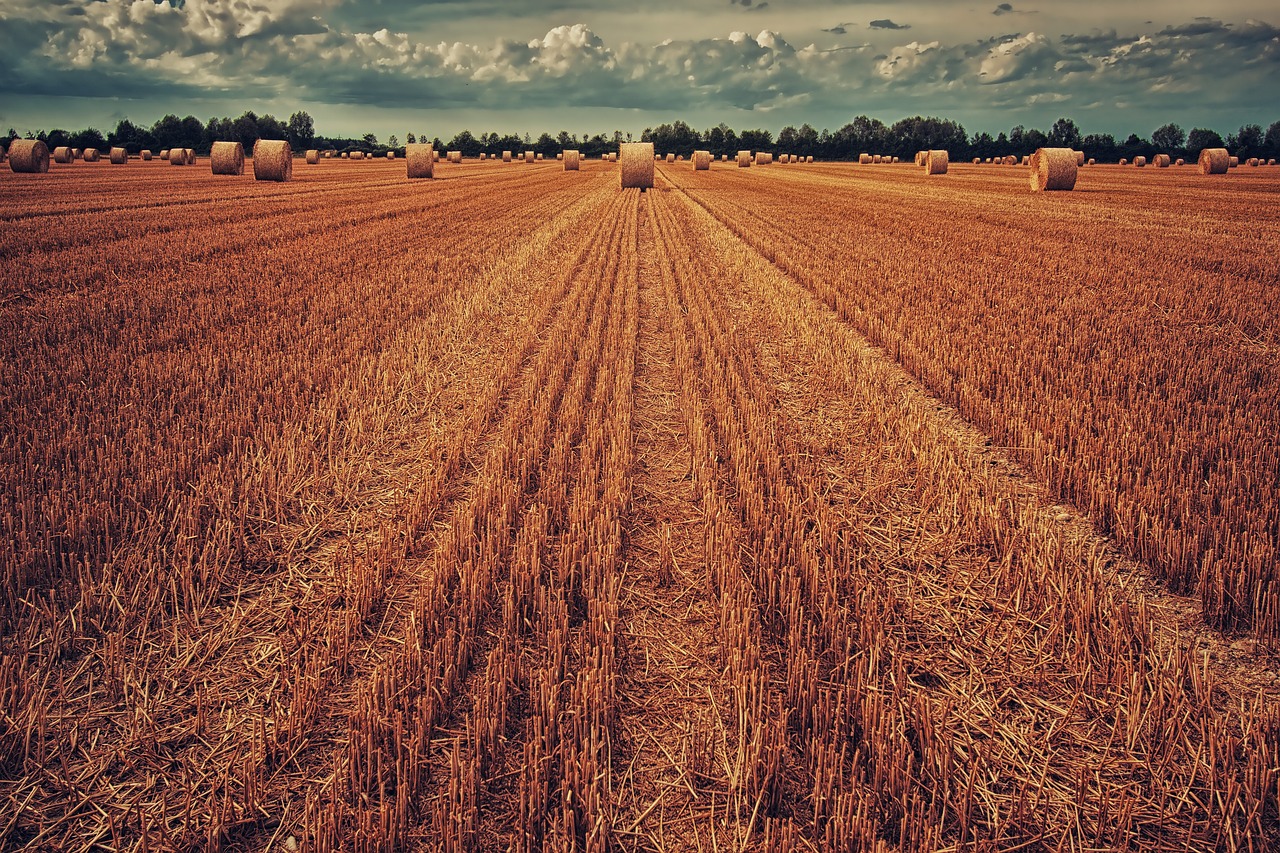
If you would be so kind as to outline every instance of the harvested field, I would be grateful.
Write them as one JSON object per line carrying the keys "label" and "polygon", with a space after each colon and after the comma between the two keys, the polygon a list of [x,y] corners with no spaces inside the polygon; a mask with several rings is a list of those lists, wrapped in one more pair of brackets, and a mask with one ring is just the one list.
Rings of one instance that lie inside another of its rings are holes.
{"label": "harvested field", "polygon": [[[583,158],[576,173],[469,160],[426,183],[381,158],[333,161],[280,184],[141,161],[124,170],[60,163],[46,174],[0,174],[0,681],[0,848],[44,850],[1057,850],[1268,850],[1280,845],[1280,577],[1280,411],[1280,230],[1277,170],[1086,169],[1071,193],[1029,193],[1026,172],[950,162],[945,181],[911,168],[701,169],[656,162],[652,190],[620,189],[617,165]],[[849,223],[876,222],[848,240]]]}

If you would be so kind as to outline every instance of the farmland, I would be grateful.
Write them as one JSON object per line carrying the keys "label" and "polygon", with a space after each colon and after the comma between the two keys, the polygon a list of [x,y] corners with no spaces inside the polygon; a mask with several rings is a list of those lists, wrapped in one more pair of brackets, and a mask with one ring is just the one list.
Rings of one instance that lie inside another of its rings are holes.
{"label": "farmland", "polygon": [[904,166],[658,163],[653,191],[619,190],[618,163],[436,163],[434,181],[406,181],[403,161],[295,163],[292,183],[269,184],[155,163],[57,165],[46,175],[0,175],[0,848],[150,850],[1265,850],[1280,843],[1280,581],[1275,544],[1280,540],[1280,168],[1242,168],[1212,179],[1190,169],[1085,168],[1073,193],[1028,194],[1024,168],[953,164],[944,176]]}

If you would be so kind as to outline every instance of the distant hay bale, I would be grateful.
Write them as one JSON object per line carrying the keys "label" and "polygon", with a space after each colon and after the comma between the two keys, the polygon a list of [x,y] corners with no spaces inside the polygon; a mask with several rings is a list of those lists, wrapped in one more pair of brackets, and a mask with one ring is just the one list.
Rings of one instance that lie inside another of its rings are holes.
{"label": "distant hay bale", "polygon": [[914,162],[917,167],[923,168],[928,154],[927,150],[923,150],[916,152]]}
{"label": "distant hay bale", "polygon": [[452,150],[447,152],[446,156],[449,163],[458,164],[462,163],[462,155],[460,151]]}
{"label": "distant hay bale", "polygon": [[993,162],[993,158],[989,157],[985,159],[985,164],[992,164]]}
{"label": "distant hay bale", "polygon": [[721,154],[720,157],[720,161],[723,162],[727,162],[728,158],[728,154]]}
{"label": "distant hay bale", "polygon": [[1229,170],[1230,157],[1226,148],[1205,148],[1199,153],[1198,166],[1201,173],[1205,175],[1218,174],[1224,174]]}
{"label": "distant hay bale", "polygon": [[676,160],[676,155],[673,153],[667,153],[665,156],[665,161],[668,163],[674,163]]}
{"label": "distant hay bale", "polygon": [[1172,161],[1169,154],[1155,154],[1152,159],[1152,165],[1158,168],[1167,168],[1171,165]]}
{"label": "distant hay bale", "polygon": [[73,159],[78,160],[82,158],[82,149],[77,148],[73,148],[72,151],[73,155]]}
{"label": "distant hay bale", "polygon": [[512,163],[512,152],[508,150],[504,150],[501,156],[502,162],[507,163]]}
{"label": "distant hay bale", "polygon": [[349,154],[349,152],[341,152],[340,157],[342,159],[350,159]]}
{"label": "distant hay bale", "polygon": [[1030,185],[1032,191],[1071,191],[1075,186],[1078,170],[1076,152],[1068,148],[1041,148],[1036,151],[1031,160]]}
{"label": "distant hay bale", "polygon": [[151,149],[142,149],[140,152],[140,158],[144,161],[150,161],[154,158]]}
{"label": "distant hay bale", "polygon": [[1267,162],[1268,167],[1269,166],[1275,166],[1276,162],[1275,158],[1269,158]]}
{"label": "distant hay bale", "polygon": [[211,167],[211,173],[215,175],[226,175],[239,176],[243,175],[245,158],[243,144],[237,141],[215,141],[212,146],[210,155]]}
{"label": "distant hay bale", "polygon": [[535,161],[541,161],[544,159],[544,155],[540,152],[539,152],[535,154]]}
{"label": "distant hay bale", "polygon": [[658,162],[662,159],[662,155],[655,154],[654,157],[654,162]]}
{"label": "distant hay bale", "polygon": [[82,155],[84,162],[98,162],[100,158],[100,152],[95,148],[85,148]]}
{"label": "distant hay bale", "polygon": [[712,156],[709,151],[702,150],[698,150],[693,153],[692,161],[695,171],[709,170],[712,160]]}
{"label": "distant hay bale", "polygon": [[127,164],[128,158],[128,154],[126,149],[122,147],[111,147],[109,154],[109,162],[116,165]]}
{"label": "distant hay bale", "polygon": [[882,156],[877,154],[872,156],[872,164],[880,164],[882,161]]}
{"label": "distant hay bale", "polygon": [[618,152],[610,152],[608,155],[608,161],[612,163],[618,162]]}
{"label": "distant hay bale", "polygon": [[739,168],[749,168],[752,164],[752,156],[750,151],[740,150],[737,155],[737,160]]}
{"label": "distant hay bale", "polygon": [[646,189],[654,187],[654,145],[650,142],[620,143],[621,171],[621,187]]}
{"label": "distant hay bale", "polygon": [[53,149],[51,156],[53,162],[61,164],[66,164],[74,161],[74,156],[73,151],[70,147],[64,146],[58,146]]}
{"label": "distant hay bale", "polygon": [[771,152],[757,152],[755,158],[756,165],[764,165],[772,163],[772,156]]}
{"label": "distant hay bale", "polygon": [[1092,158],[1090,158],[1087,163],[1087,165],[1092,166],[1096,165],[1096,159]]}
{"label": "distant hay bale", "polygon": [[435,160],[433,156],[434,151],[432,143],[415,143],[406,145],[406,161],[407,177],[411,179],[424,178],[433,178]]}
{"label": "distant hay bale", "polygon": [[363,160],[365,157],[365,152],[361,151],[354,151],[350,153],[349,159],[358,160]]}
{"label": "distant hay bale", "polygon": [[895,156],[894,155],[891,159],[891,164],[897,164],[901,161],[899,161],[899,157]]}
{"label": "distant hay bale", "polygon": [[1011,155],[1004,157],[1004,164],[1008,166],[1014,166],[1018,164],[1018,157]]}
{"label": "distant hay bale", "polygon": [[930,175],[947,174],[949,157],[948,151],[944,150],[931,150],[926,153],[924,165],[924,171]]}
{"label": "distant hay bale", "polygon": [[982,161],[980,157],[976,157],[971,161],[975,165],[980,165]]}
{"label": "distant hay bale", "polygon": [[536,156],[534,151],[525,151],[523,157],[524,163],[532,163],[536,162]]}
{"label": "distant hay bale", "polygon": [[565,150],[559,155],[563,162],[565,171],[580,171],[580,152],[577,150]]}
{"label": "distant hay bale", "polygon": [[1236,156],[1229,156],[1229,168],[1237,168],[1239,164],[1239,158]]}
{"label": "distant hay bale", "polygon": [[481,152],[478,156],[479,161],[485,161],[487,156],[485,152]]}
{"label": "distant hay bale", "polygon": [[1121,158],[1118,165],[1123,166],[1127,166],[1128,164],[1128,159],[1126,158]]}
{"label": "distant hay bale", "polygon": [[1085,153],[1081,150],[1075,151],[1077,159],[1077,166],[1079,167],[1085,165]]}
{"label": "distant hay bale", "polygon": [[788,154],[783,153],[778,155],[778,162],[781,164],[789,164],[790,159]]}
{"label": "distant hay bale", "polygon": [[390,150],[386,152],[385,158],[388,160],[395,160],[397,155],[395,151]]}
{"label": "distant hay bale", "polygon": [[858,162],[860,165],[864,165],[871,164],[873,161],[872,155],[865,153],[859,154]]}
{"label": "distant hay bale", "polygon": [[319,163],[320,159],[320,152],[316,149],[308,149],[305,153],[305,162],[309,165],[314,165]]}
{"label": "distant hay bale", "polygon": [[1247,165],[1251,167],[1256,167],[1260,164],[1258,158],[1248,158]]}
{"label": "distant hay bale", "polygon": [[557,152],[556,157],[558,161],[563,159],[563,152]]}
{"label": "distant hay bale", "polygon": [[807,163],[813,163],[814,161],[813,155],[807,155],[805,159],[806,164]]}
{"label": "distant hay bale", "polygon": [[253,150],[253,167],[255,180],[264,181],[286,182],[291,181],[293,156],[289,143],[283,140],[270,140],[260,139],[255,144]]}
{"label": "distant hay bale", "polygon": [[15,173],[25,173],[32,174],[48,172],[50,157],[48,148],[43,141],[36,139],[13,139],[9,145],[7,156],[11,171]]}
{"label": "distant hay bale", "polygon": [[1030,155],[1023,155],[1019,164],[1023,166],[1028,166],[1030,161]]}
{"label": "distant hay bale", "polygon": [[1147,165],[1147,158],[1144,156],[1138,156],[1134,158],[1133,164],[1135,167],[1142,168]]}
{"label": "distant hay bale", "polygon": [[1183,158],[1179,158],[1175,161],[1174,165],[1181,167],[1185,165],[1185,161]]}
{"label": "distant hay bale", "polygon": [[182,166],[187,165],[186,156],[186,149],[180,148],[173,148],[168,151],[168,161],[171,165]]}

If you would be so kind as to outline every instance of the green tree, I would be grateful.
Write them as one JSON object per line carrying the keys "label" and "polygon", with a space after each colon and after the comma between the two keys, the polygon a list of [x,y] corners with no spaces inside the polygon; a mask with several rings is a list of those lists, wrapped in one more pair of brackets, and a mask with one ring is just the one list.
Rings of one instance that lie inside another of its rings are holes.
{"label": "green tree", "polygon": [[1158,153],[1168,153],[1173,156],[1181,153],[1186,140],[1186,135],[1179,125],[1172,123],[1168,123],[1156,129],[1152,134],[1151,140],[1154,147],[1158,149]]}
{"label": "green tree", "polygon": [[1052,127],[1048,136],[1048,144],[1053,147],[1063,147],[1077,149],[1081,148],[1081,134],[1075,122],[1070,119],[1064,117],[1058,119]]}
{"label": "green tree", "polygon": [[306,111],[298,111],[291,115],[285,129],[287,138],[292,148],[299,150],[310,148],[315,138],[315,129],[312,117]]}
{"label": "green tree", "polygon": [[1194,128],[1187,135],[1186,146],[1187,153],[1198,158],[1200,151],[1205,148],[1215,148],[1226,147],[1220,134],[1210,129]]}

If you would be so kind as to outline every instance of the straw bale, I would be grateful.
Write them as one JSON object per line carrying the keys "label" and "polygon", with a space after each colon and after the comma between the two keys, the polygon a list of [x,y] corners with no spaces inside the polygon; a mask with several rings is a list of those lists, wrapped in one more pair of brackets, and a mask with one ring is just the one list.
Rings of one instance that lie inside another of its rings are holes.
{"label": "straw bale", "polygon": [[288,142],[283,140],[271,140],[259,139],[255,144],[253,150],[253,167],[255,180],[266,181],[286,182],[291,180],[293,155]]}
{"label": "straw bale", "polygon": [[646,189],[654,187],[654,147],[652,142],[632,142],[620,144],[621,168],[621,187]]}
{"label": "straw bale", "polygon": [[73,150],[69,147],[65,146],[54,147],[51,156],[53,163],[65,164],[73,162],[74,158]]}
{"label": "straw bale", "polygon": [[243,175],[245,158],[243,144],[237,141],[215,141],[212,146],[210,156],[212,175],[229,175],[238,176]]}
{"label": "straw bale", "polygon": [[1085,158],[1085,154],[1082,150],[1078,150],[1075,152],[1077,159],[1077,167],[1084,166],[1086,161]]}
{"label": "straw bale", "polygon": [[95,148],[86,148],[83,152],[82,159],[86,162],[98,162],[100,158],[100,152]]}
{"label": "straw bale", "polygon": [[502,153],[501,158],[504,163],[511,163],[513,158],[512,157],[512,152],[508,150],[504,150]]}
{"label": "straw bale", "polygon": [[1229,168],[1237,168],[1239,164],[1239,158],[1236,156],[1229,156]]}
{"label": "straw bale", "polygon": [[532,163],[536,162],[536,156],[534,151],[525,151],[523,157],[525,163]]}
{"label": "straw bale", "polygon": [[558,155],[563,161],[565,171],[580,171],[580,153],[578,150],[566,149]]}
{"label": "straw bale", "polygon": [[433,178],[435,161],[433,143],[414,143],[406,145],[406,163],[407,177],[412,179],[417,178]]}
{"label": "straw bale", "polygon": [[946,174],[948,170],[949,153],[945,150],[931,150],[926,153],[924,168],[926,174],[933,175]]}
{"label": "straw bale", "polygon": [[128,154],[126,149],[122,147],[112,147],[109,152],[109,162],[116,165],[127,164],[128,158]]}
{"label": "straw bale", "polygon": [[49,150],[42,140],[14,139],[9,144],[7,155],[11,171],[15,173],[47,173],[49,169]]}
{"label": "straw bale", "polygon": [[153,152],[149,149],[142,149],[140,152],[140,158],[144,161],[149,161],[153,159]]}
{"label": "straw bale", "polygon": [[1135,167],[1142,168],[1147,165],[1147,158],[1144,156],[1138,156],[1134,158],[1133,164]]}
{"label": "straw bale", "polygon": [[1152,161],[1152,165],[1158,168],[1167,168],[1171,165],[1172,161],[1169,155],[1161,153],[1153,156]]}
{"label": "straw bale", "polygon": [[709,151],[702,150],[694,151],[692,160],[695,171],[705,170],[709,170],[712,160],[712,156]]}
{"label": "straw bale", "polygon": [[752,164],[752,156],[750,151],[740,150],[737,156],[738,166],[741,168],[749,168]]}
{"label": "straw bale", "polygon": [[315,149],[308,149],[305,153],[305,162],[310,165],[318,164],[321,158],[319,150]]}
{"label": "straw bale", "polygon": [[182,166],[187,165],[186,154],[186,149],[182,148],[174,148],[169,150],[168,155],[168,161],[171,165]]}
{"label": "straw bale", "polygon": [[1078,170],[1076,152],[1068,148],[1041,148],[1036,151],[1031,160],[1030,185],[1032,191],[1069,191],[1073,189],[1076,182]]}
{"label": "straw bale", "polygon": [[873,161],[872,155],[865,153],[859,154],[858,162],[862,165],[871,164]]}
{"label": "straw bale", "polygon": [[1201,174],[1225,174],[1229,168],[1230,157],[1226,148],[1207,148],[1200,151],[1198,159],[1198,164]]}

